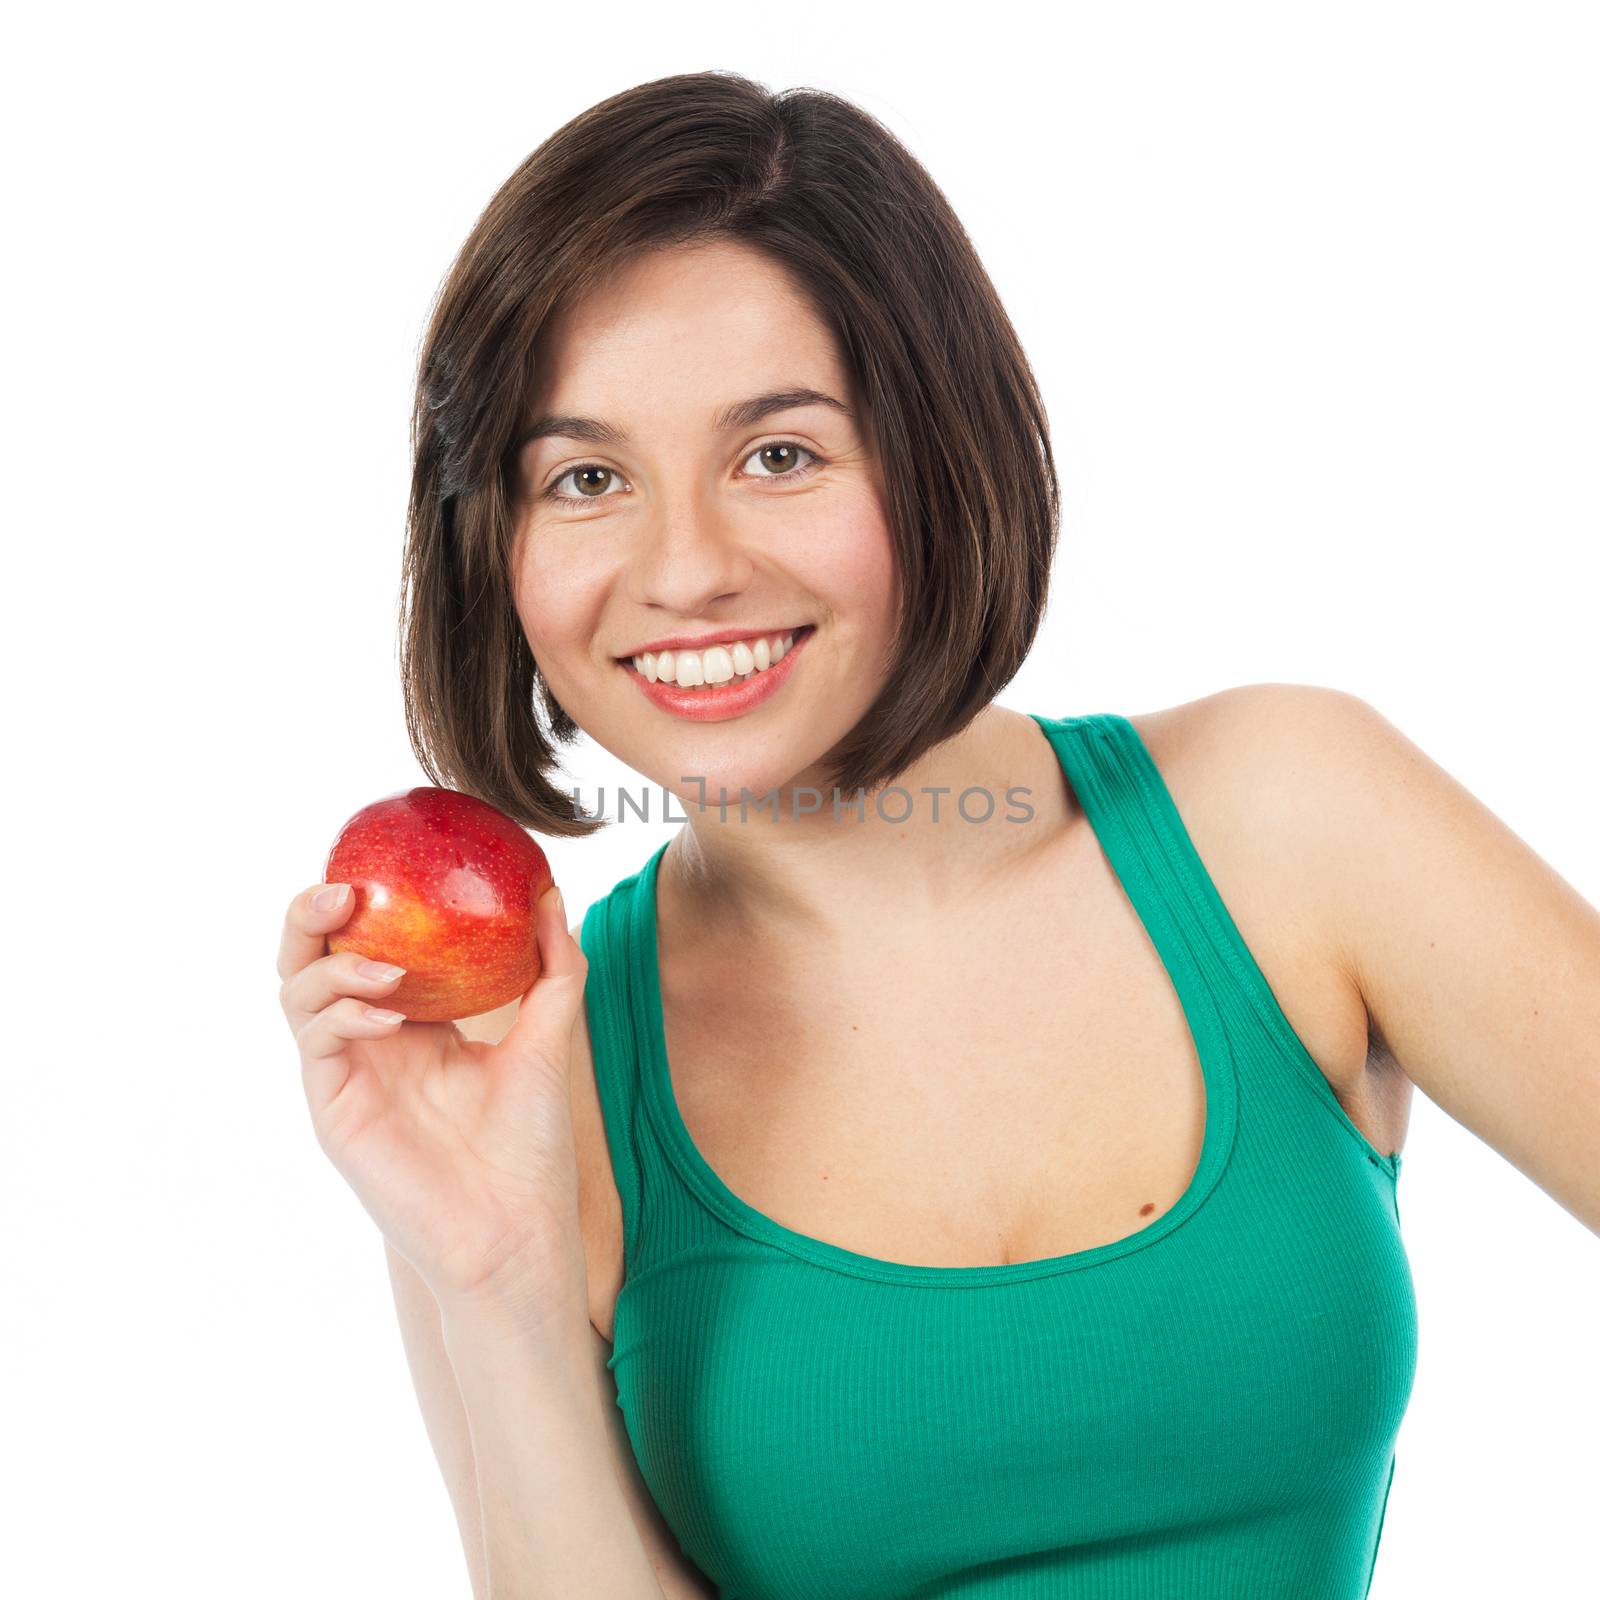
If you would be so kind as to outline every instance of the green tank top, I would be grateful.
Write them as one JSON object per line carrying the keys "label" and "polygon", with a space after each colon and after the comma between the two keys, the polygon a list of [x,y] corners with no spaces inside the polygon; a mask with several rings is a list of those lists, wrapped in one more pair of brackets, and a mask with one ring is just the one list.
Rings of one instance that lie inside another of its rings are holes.
{"label": "green tank top", "polygon": [[1190,1024],[1205,1082],[1206,1124],[1197,1170],[1175,1206],[1124,1238],[1060,1257],[986,1267],[935,1267],[878,1260],[792,1231],[742,1202],[694,1147],[675,1103],[665,1051],[655,933],[656,854],[585,913],[586,1001],[600,1105],[623,1216],[624,1266],[609,1367],[642,1480],[683,1550],[729,1600],[1355,1600],[1368,1594],[1416,1359],[1416,1303],[1395,1200],[1400,1154],[1381,1155],[1355,1126],[1290,1025],[1200,861],[1149,750],[1126,717],[1104,713],[1035,720],[1049,739],[1098,842],[1161,958]]}

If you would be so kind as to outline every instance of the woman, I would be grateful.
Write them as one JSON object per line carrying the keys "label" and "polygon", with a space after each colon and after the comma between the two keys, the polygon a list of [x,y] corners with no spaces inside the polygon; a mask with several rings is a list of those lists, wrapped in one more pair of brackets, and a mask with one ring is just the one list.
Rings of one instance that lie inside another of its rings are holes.
{"label": "woman", "polygon": [[994,701],[1026,657],[1045,605],[1059,499],[1043,408],[1003,308],[939,190],[885,130],[844,101],[705,73],[647,84],[596,106],[537,150],[489,204],[442,289],[423,352],[415,424],[405,643],[409,728],[429,777],[484,797],[544,835],[596,830],[553,782],[554,744],[584,731],[679,802],[688,822],[569,931],[554,895],[540,909],[545,973],[519,1005],[463,1026],[408,1023],[380,1007],[397,978],[325,949],[353,896],[316,885],[290,906],[279,968],[319,1139],[383,1229],[419,1396],[459,1518],[476,1592],[618,1596],[1365,1595],[1417,1359],[1415,1307],[1394,1192],[1415,1084],[1598,1231],[1600,915],[1365,702],[1333,689],[1254,684],[1145,716],[1009,712]]}

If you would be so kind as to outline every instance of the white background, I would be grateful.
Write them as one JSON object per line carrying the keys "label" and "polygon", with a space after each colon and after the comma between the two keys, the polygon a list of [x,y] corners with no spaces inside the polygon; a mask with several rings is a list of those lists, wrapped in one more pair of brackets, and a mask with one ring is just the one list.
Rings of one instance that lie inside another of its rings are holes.
{"label": "white background", "polygon": [[[312,1137],[273,966],[284,903],[318,877],[336,826],[367,800],[422,779],[405,740],[394,651],[410,383],[429,298],[488,197],[537,143],[595,100],[655,76],[714,67],[845,94],[885,121],[928,167],[973,235],[1043,381],[1066,499],[1054,598],[1037,650],[1002,702],[1043,713],[1153,710],[1247,681],[1326,683],[1366,697],[1593,900],[1600,900],[1595,751],[1600,325],[1600,38],[1590,6],[1387,4],[1034,7],[410,6],[36,8],[6,50],[6,679],[11,746],[3,1147],[6,1500],[0,1587],[15,1595],[468,1596],[455,1527],[405,1369],[378,1234]],[[1418,1094],[1399,1188],[1419,1304],[1421,1353],[1371,1596],[1594,1595],[1600,1242],[1534,1184]],[[632,824],[550,850],[573,920],[671,832]],[[592,804],[598,783],[641,782],[586,740],[566,768]]]}

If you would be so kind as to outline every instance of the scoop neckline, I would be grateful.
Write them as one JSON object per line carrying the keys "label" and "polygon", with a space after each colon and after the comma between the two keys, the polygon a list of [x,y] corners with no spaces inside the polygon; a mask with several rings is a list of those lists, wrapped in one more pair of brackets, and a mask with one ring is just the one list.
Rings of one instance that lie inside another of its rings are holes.
{"label": "scoop neckline", "polygon": [[684,1123],[672,1084],[666,1042],[659,967],[657,885],[659,863],[671,841],[663,842],[639,871],[630,923],[634,949],[630,969],[642,980],[630,986],[645,1057],[644,1086],[646,1104],[675,1169],[707,1207],[737,1232],[823,1267],[862,1278],[928,1287],[973,1287],[1026,1281],[1100,1266],[1158,1244],[1182,1227],[1206,1202],[1226,1166],[1236,1127],[1237,1087],[1229,1040],[1213,999],[1152,878],[1115,811],[1105,803],[1094,786],[1079,784],[1077,738],[1091,736],[1105,715],[1048,718],[1028,713],[1048,740],[1121,889],[1147,930],[1181,1007],[1198,1058],[1205,1089],[1205,1127],[1198,1165],[1182,1195],[1167,1211],[1124,1237],[1063,1255],[1005,1264],[949,1266],[895,1262],[860,1253],[790,1229],[744,1201],[728,1187],[701,1154]]}

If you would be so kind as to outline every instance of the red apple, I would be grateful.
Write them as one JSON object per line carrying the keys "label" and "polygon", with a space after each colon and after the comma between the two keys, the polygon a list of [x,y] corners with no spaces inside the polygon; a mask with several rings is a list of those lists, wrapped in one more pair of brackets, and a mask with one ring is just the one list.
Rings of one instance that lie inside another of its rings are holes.
{"label": "red apple", "polygon": [[329,952],[348,950],[407,969],[397,987],[375,1003],[394,1008],[415,1021],[455,1020],[490,1012],[526,992],[541,972],[535,920],[537,901],[553,881],[544,851],[517,822],[478,798],[446,788],[417,787],[382,798],[354,814],[340,830],[328,858],[323,881],[350,883],[356,904],[347,921],[328,936]]}

